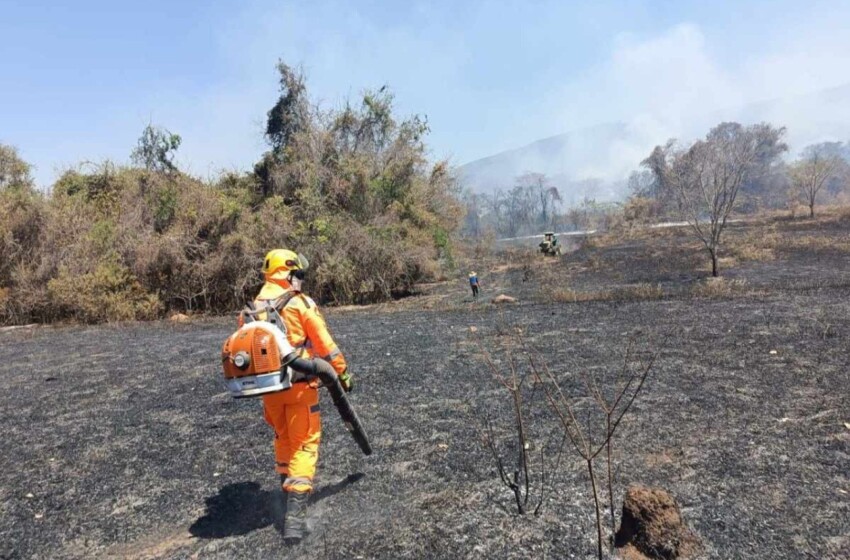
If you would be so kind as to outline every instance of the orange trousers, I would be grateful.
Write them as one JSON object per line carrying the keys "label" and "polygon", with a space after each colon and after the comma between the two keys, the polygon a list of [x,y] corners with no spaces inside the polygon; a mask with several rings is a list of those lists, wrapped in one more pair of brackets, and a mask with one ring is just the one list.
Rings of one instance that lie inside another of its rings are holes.
{"label": "orange trousers", "polygon": [[265,421],[274,429],[274,443],[276,466],[276,471],[285,477],[282,489],[293,492],[311,492],[318,458],[318,449],[321,438],[321,423],[318,404],[318,390],[306,384],[298,383],[288,390],[263,396]]}

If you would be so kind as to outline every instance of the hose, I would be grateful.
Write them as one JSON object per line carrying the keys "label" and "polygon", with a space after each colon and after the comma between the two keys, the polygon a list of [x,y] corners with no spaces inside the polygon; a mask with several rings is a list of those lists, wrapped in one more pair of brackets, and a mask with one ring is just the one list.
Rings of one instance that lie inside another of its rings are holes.
{"label": "hose", "polygon": [[318,378],[329,392],[334,405],[341,417],[346,428],[351,434],[362,451],[367,456],[372,454],[372,448],[364,428],[359,418],[350,403],[334,369],[327,361],[319,358],[307,359],[294,357],[286,356],[283,361],[290,360],[287,365],[294,371],[293,382]]}

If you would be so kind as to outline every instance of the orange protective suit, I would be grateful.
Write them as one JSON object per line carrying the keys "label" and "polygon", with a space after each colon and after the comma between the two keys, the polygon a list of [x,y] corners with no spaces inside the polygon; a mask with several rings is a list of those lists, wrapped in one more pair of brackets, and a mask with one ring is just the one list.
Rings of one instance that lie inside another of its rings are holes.
{"label": "orange protective suit", "polygon": [[[276,471],[282,475],[284,491],[292,492],[308,492],[312,491],[321,434],[321,422],[318,408],[319,396],[316,382],[297,382],[290,389],[265,395],[263,399],[265,420],[274,430],[274,440]],[[346,360],[337,347],[315,302],[306,295],[297,292],[279,312],[284,321],[288,340],[304,358],[319,357],[329,362],[338,374],[346,371]],[[276,299],[293,290],[286,280],[268,279],[254,302],[258,308],[267,301]]]}

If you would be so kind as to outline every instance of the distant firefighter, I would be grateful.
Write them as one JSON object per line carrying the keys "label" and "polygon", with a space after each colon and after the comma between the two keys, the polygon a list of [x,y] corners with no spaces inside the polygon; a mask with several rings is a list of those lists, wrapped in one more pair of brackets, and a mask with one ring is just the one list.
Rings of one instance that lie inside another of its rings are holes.
{"label": "distant firefighter", "polygon": [[477,298],[479,291],[479,281],[476,272],[473,271],[469,273],[469,282],[472,292],[474,298]]}

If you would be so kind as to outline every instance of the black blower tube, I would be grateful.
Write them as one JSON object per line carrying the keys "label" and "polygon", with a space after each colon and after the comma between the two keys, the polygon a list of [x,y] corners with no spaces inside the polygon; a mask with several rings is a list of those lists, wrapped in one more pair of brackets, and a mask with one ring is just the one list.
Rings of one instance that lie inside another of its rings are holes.
{"label": "black blower tube", "polygon": [[328,362],[319,358],[308,359],[300,358],[293,358],[287,365],[297,374],[293,377],[293,381],[306,380],[318,378],[328,390],[334,405],[338,411],[347,429],[351,434],[362,451],[367,456],[372,454],[372,448],[364,428],[359,418],[350,403],[334,369]]}

